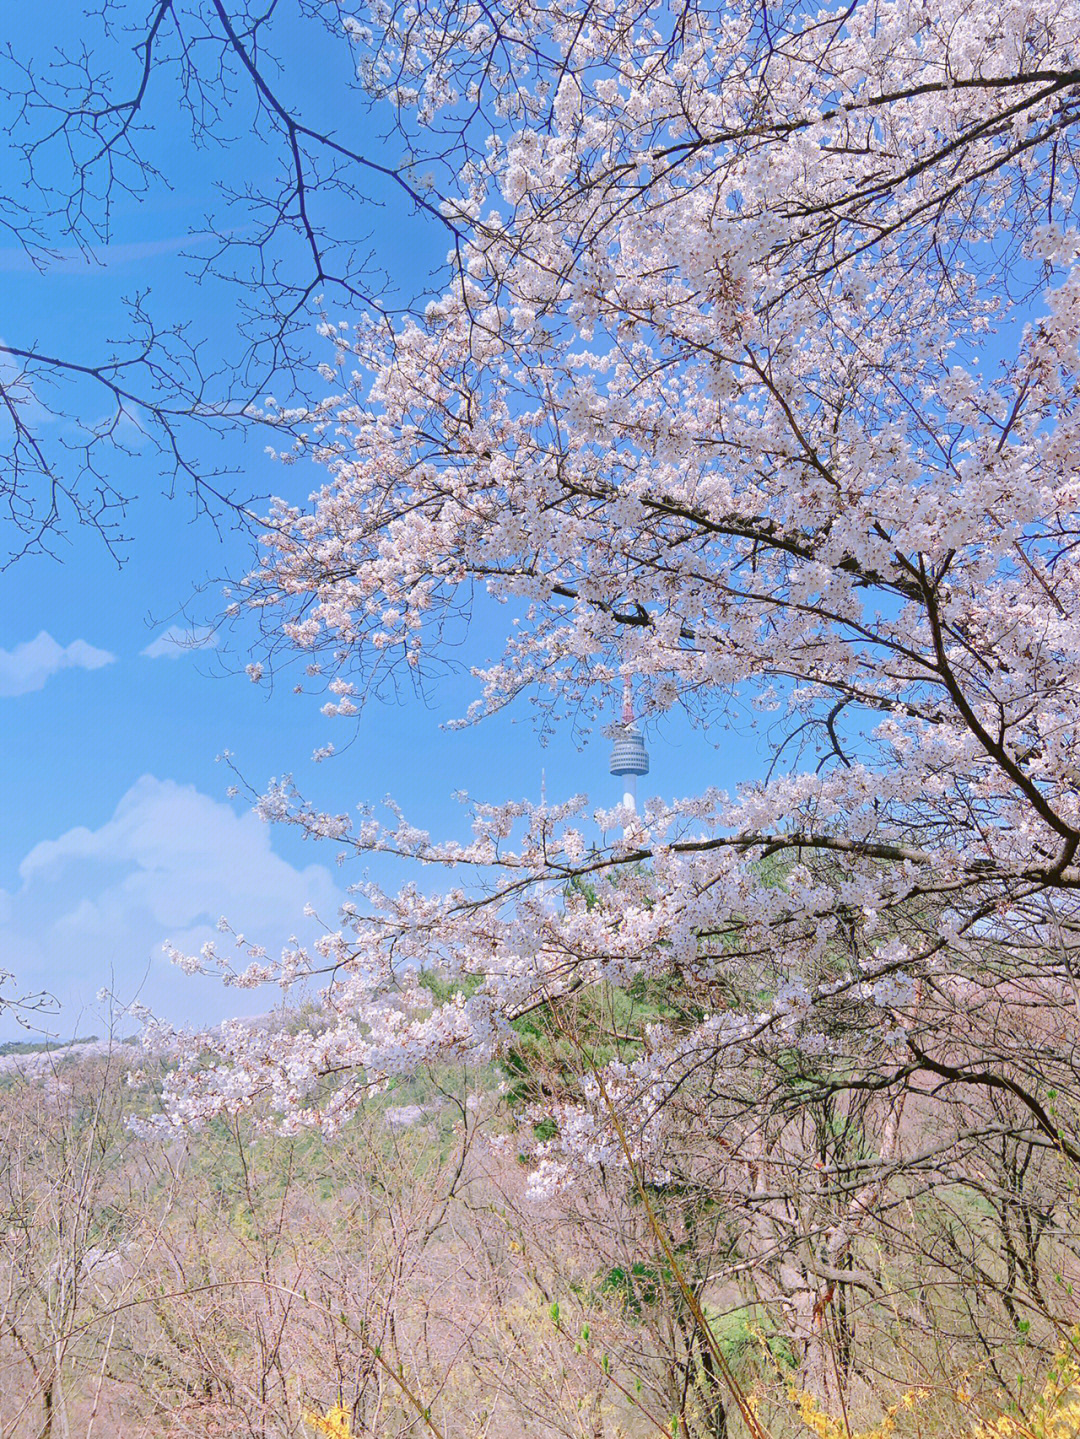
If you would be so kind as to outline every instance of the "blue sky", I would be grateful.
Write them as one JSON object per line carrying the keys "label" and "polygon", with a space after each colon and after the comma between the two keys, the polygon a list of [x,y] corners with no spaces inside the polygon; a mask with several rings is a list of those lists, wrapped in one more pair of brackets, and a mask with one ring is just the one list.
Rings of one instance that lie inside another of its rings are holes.
{"label": "blue sky", "polygon": [[[210,621],[220,605],[221,579],[246,569],[249,542],[226,524],[218,529],[182,495],[168,500],[148,454],[116,463],[119,486],[138,496],[127,517],[122,566],[92,534],[72,529],[57,558],[30,557],[0,575],[0,813],[0,966],[15,972],[19,989],[51,991],[62,1007],[46,1024],[57,1034],[101,1032],[103,1020],[94,996],[103,986],[183,1022],[210,1022],[232,1012],[265,1010],[274,994],[242,994],[181,975],[161,954],[164,940],[193,949],[212,935],[219,915],[273,950],[292,933],[313,933],[301,911],[310,902],[330,921],[348,878],[327,853],[262,825],[243,802],[226,797],[231,777],[214,759],[227,748],[255,786],[288,769],[314,798],[338,809],[393,793],[414,820],[437,833],[462,833],[465,817],[451,795],[462,788],[487,801],[539,793],[542,767],[553,800],[584,790],[605,806],[618,802],[617,783],[606,775],[607,743],[599,737],[582,750],[564,729],[543,749],[526,705],[466,732],[443,729],[475,696],[472,680],[453,677],[422,701],[370,707],[345,753],[316,768],[308,762],[313,748],[344,736],[319,714],[319,699],[252,685],[242,673],[243,656],[170,644],[170,627]],[[167,96],[150,116],[157,127],[148,138],[172,185],[117,207],[112,244],[88,266],[68,247],[46,274],[36,274],[15,245],[0,245],[0,333],[10,344],[33,340],[81,359],[99,354],[107,337],[121,329],[120,297],[147,288],[160,313],[187,316],[220,354],[236,336],[233,297],[188,278],[181,254],[189,230],[199,230],[207,203],[207,161],[169,121]],[[654,769],[641,791],[672,796],[713,784],[730,787],[759,769],[751,739],[696,734],[673,720],[649,734]],[[392,255],[403,292],[420,290],[446,247],[443,236],[391,205],[361,218],[381,253]],[[220,446],[220,457],[240,470],[246,490],[302,498],[319,480],[319,472],[274,465],[257,437]],[[351,105],[299,48],[292,73],[302,98]],[[508,614],[473,637],[470,658],[483,662],[498,652]],[[234,176],[262,161],[240,142],[213,163]],[[12,42],[43,56],[50,42],[37,12],[34,36],[12,34]],[[46,12],[58,29],[78,26],[81,9],[63,0]],[[13,1016],[0,1012],[0,1040],[22,1036]],[[338,121],[363,129],[368,117],[344,111]]]}
{"label": "blue sky", "polygon": [[[226,748],[254,785],[289,770],[306,792],[337,810],[392,794],[415,820],[438,834],[462,834],[465,817],[452,792],[462,788],[484,801],[539,794],[542,768],[552,800],[585,790],[604,806],[618,802],[618,783],[606,774],[607,743],[600,735],[579,749],[565,727],[543,748],[526,704],[464,732],[444,729],[476,693],[467,676],[447,679],[426,702],[376,703],[364,712],[354,742],[320,766],[309,762],[314,747],[352,734],[319,714],[319,700],[279,686],[271,694],[221,663],[215,650],[183,649],[168,642],[169,616],[189,595],[192,575],[245,554],[242,544],[219,541],[209,524],[177,525],[178,502],[149,503],[120,570],[89,535],[75,535],[64,563],[30,559],[0,578],[0,698],[5,760],[0,773],[0,953],[24,990],[48,989],[62,1000],[63,1012],[48,1022],[58,1033],[101,1031],[96,991],[107,985],[125,1000],[137,996],[171,1018],[190,1022],[268,1008],[274,996],[241,994],[180,975],[161,954],[165,939],[192,950],[212,935],[219,914],[270,948],[314,928],[301,914],[308,902],[331,922],[345,883],[361,874],[335,867],[333,851],[302,843],[293,831],[268,828],[226,792],[233,778],[215,758]],[[640,792],[674,795],[711,783],[730,785],[756,768],[750,743],[734,739],[720,751],[673,719],[649,734],[653,767]],[[494,653],[500,634],[491,627],[474,638],[479,656]],[[0,1014],[0,1039],[18,1036],[15,1019]]]}

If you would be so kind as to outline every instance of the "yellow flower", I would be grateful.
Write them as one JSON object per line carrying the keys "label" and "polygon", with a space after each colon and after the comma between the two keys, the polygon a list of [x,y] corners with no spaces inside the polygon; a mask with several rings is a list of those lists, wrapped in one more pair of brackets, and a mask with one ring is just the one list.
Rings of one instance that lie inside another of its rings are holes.
{"label": "yellow flower", "polygon": [[304,1411],[304,1420],[327,1439],[352,1439],[347,1412],[342,1404],[337,1404],[324,1415],[320,1415],[312,1411]]}
{"label": "yellow flower", "polygon": [[1080,1366],[1074,1356],[1077,1344],[1080,1340],[1080,1330],[1074,1330],[1071,1339],[1063,1342],[1056,1355],[1041,1393],[1035,1398],[1027,1412],[1015,1419],[1004,1414],[974,1427],[970,1432],[970,1439],[1076,1439],[1080,1432]]}
{"label": "yellow flower", "polygon": [[847,1427],[822,1409],[812,1394],[792,1388],[788,1391],[790,1399],[797,1409],[802,1424],[820,1439],[889,1439],[895,1429],[895,1415],[897,1406],[890,1406],[883,1420],[876,1428],[856,1433],[850,1432]]}

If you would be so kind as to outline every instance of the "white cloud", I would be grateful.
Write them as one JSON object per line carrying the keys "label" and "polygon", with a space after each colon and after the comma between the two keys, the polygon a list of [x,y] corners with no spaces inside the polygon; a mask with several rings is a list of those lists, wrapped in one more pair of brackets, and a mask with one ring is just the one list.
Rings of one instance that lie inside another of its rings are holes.
{"label": "white cloud", "polygon": [[[242,814],[191,787],[146,775],[124,795],[111,818],[97,830],[80,826],[34,846],[19,865],[19,886],[8,896],[0,892],[0,950],[22,993],[46,989],[62,1003],[61,1015],[50,1024],[59,1033],[101,1028],[93,1017],[95,992],[105,985],[126,1002],[136,996],[167,1018],[189,1023],[214,1023],[229,1014],[265,1012],[279,992],[226,989],[215,979],[184,976],[161,952],[166,939],[192,954],[211,938],[224,950],[231,940],[217,932],[217,919],[223,914],[252,941],[264,944],[272,956],[295,933],[303,942],[319,934],[319,924],[302,916],[308,903],[332,926],[342,899],[329,870],[315,863],[299,870],[272,850],[271,830],[251,813]],[[18,1032],[14,1022],[0,1013],[0,1038]]]}
{"label": "white cloud", "polygon": [[17,645],[11,650],[0,649],[0,696],[16,696],[40,690],[53,675],[64,669],[75,668],[94,670],[114,662],[117,657],[111,653],[94,647],[81,638],[63,647],[49,634],[43,630],[32,640]]}
{"label": "white cloud", "polygon": [[188,628],[174,624],[166,629],[140,652],[144,656],[153,659],[164,657],[169,658],[177,658],[190,650],[215,648],[217,644],[216,631],[210,626],[195,626]]}

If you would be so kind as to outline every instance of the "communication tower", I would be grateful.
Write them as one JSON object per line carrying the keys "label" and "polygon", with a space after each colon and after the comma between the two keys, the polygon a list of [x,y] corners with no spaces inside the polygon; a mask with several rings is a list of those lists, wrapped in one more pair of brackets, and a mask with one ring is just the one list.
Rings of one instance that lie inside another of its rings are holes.
{"label": "communication tower", "polygon": [[637,777],[649,773],[649,758],[641,730],[634,721],[632,707],[630,683],[624,685],[624,694],[621,724],[615,730],[613,747],[609,764],[610,773],[623,778],[623,805],[632,815],[637,813]]}

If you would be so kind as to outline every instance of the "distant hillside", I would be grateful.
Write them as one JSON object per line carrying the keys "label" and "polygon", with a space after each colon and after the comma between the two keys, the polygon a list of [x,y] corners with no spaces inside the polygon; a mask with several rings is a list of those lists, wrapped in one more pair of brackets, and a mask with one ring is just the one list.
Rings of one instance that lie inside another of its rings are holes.
{"label": "distant hillside", "polygon": [[87,1036],[84,1040],[14,1040],[0,1043],[0,1056],[16,1054],[26,1054],[37,1053],[47,1050],[54,1050],[72,1047],[77,1044],[85,1044],[96,1043],[99,1039],[98,1035]]}
{"label": "distant hillside", "polygon": [[10,1041],[0,1044],[0,1075],[17,1073],[31,1075],[46,1072],[57,1063],[72,1059],[87,1059],[134,1050],[134,1041],[101,1039],[96,1035],[86,1039],[62,1041],[51,1040],[37,1041]]}

